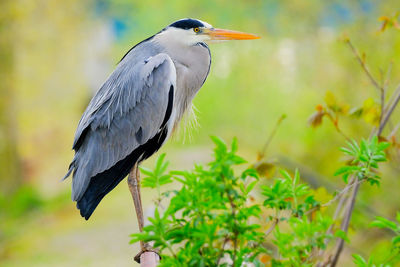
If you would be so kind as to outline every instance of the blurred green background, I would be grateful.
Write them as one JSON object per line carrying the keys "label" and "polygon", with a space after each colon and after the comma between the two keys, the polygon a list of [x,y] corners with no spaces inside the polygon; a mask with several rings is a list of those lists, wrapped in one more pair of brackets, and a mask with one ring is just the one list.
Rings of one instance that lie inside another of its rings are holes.
{"label": "blurred green background", "polygon": [[[328,122],[318,129],[311,128],[307,121],[329,89],[336,97],[352,106],[361,106],[366,98],[379,96],[359,67],[352,53],[341,40],[344,33],[365,53],[372,72],[379,78],[379,69],[385,70],[393,60],[391,88],[400,80],[400,31],[392,30],[380,32],[381,23],[377,19],[382,16],[393,16],[399,7],[398,1],[383,1],[361,0],[346,1],[212,0],[193,1],[173,0],[167,1],[109,0],[87,1],[1,0],[0,7],[0,266],[131,266],[138,247],[129,245],[129,234],[138,231],[130,194],[124,181],[103,200],[89,221],[82,219],[70,199],[70,179],[60,183],[73,156],[71,145],[78,121],[90,99],[129,48],[158,31],[175,20],[186,17],[198,18],[218,27],[255,33],[263,37],[259,40],[210,44],[213,60],[210,75],[195,99],[198,126],[178,135],[160,150],[166,153],[172,169],[189,169],[196,163],[206,163],[212,156],[210,135],[216,135],[230,141],[234,136],[238,137],[241,155],[253,162],[279,117],[283,114],[287,115],[268,150],[266,158],[288,169],[300,168],[304,178],[313,179],[316,187],[328,187],[328,192],[344,186],[339,177],[333,177],[333,173],[343,162],[339,148],[345,141]],[[366,227],[355,235],[350,229],[350,237],[354,241],[344,255],[344,262],[355,252],[369,253],[373,244],[379,244],[378,249],[385,249],[386,245],[381,236],[367,227],[372,215],[394,216],[400,205],[399,160],[385,165],[382,184],[379,188],[362,188],[354,221]],[[372,126],[362,120],[341,120],[341,125],[348,135],[357,139],[368,136]],[[143,190],[147,216],[152,214],[152,191]],[[153,158],[144,164],[152,166]],[[394,117],[399,118],[398,110]]]}

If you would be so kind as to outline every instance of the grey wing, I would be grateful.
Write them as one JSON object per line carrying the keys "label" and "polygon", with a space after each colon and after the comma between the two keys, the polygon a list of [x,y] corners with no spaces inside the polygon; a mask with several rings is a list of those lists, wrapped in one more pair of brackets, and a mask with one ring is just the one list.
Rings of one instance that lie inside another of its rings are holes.
{"label": "grey wing", "polygon": [[76,153],[66,178],[73,170],[72,199],[78,201],[86,190],[92,177],[109,169],[121,160],[127,157],[130,153],[156,135],[165,119],[171,120],[173,118],[165,118],[171,89],[175,89],[176,81],[176,72],[173,62],[167,54],[161,53],[142,62],[137,62],[133,65],[128,61],[119,65],[92,100],[79,123],[76,133],[73,147]]}

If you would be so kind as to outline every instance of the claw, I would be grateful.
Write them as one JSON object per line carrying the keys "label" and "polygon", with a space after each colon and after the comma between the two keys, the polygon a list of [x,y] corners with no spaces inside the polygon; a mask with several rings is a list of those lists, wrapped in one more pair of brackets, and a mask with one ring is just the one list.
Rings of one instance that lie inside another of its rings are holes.
{"label": "claw", "polygon": [[145,243],[144,243],[142,247],[142,242],[141,245],[141,250],[134,258],[135,261],[140,264],[143,260],[143,263],[146,263],[146,266],[156,266],[158,262],[161,258],[157,249],[152,248],[149,244]]}

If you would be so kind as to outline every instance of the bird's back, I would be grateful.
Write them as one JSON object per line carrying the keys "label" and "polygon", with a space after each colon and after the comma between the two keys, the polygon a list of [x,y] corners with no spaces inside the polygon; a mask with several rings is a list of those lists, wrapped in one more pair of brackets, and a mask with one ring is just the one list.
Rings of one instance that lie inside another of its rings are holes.
{"label": "bird's back", "polygon": [[121,74],[125,72],[130,69],[133,69],[139,63],[149,59],[149,58],[158,54],[162,51],[158,45],[152,42],[145,42],[146,40],[150,40],[154,37],[150,37],[134,46],[124,55],[114,71],[110,75],[91,100],[88,106],[82,116],[80,120],[76,131],[73,146],[74,150],[81,139],[82,133],[94,119],[92,115],[103,106],[110,98],[114,92],[114,88],[116,84],[120,83]]}

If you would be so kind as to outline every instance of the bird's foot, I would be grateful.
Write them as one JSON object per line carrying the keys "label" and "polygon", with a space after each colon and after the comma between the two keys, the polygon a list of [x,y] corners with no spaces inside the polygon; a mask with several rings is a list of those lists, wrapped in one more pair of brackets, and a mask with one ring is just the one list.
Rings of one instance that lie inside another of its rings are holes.
{"label": "bird's foot", "polygon": [[146,244],[141,245],[141,250],[134,258],[135,261],[139,263],[141,263],[142,254],[143,255],[146,253],[151,252],[153,253],[150,253],[155,255],[150,255],[154,257],[154,261],[157,261],[157,263],[160,259],[161,258],[159,254],[159,250],[156,249],[149,245],[150,244],[144,243]]}

